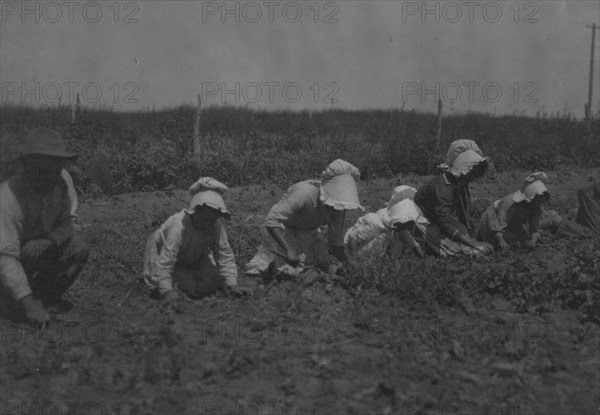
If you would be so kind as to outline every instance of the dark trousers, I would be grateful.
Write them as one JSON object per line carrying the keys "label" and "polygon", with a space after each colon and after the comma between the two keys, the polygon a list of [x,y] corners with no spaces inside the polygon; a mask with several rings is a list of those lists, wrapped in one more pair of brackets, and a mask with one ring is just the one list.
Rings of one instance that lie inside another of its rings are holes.
{"label": "dark trousers", "polygon": [[186,266],[176,265],[173,274],[173,279],[179,289],[191,298],[198,299],[205,297],[215,292],[224,288],[225,284],[224,278],[220,275],[217,267],[208,260],[194,266]]}
{"label": "dark trousers", "polygon": [[73,284],[83,267],[88,257],[88,252],[86,246],[79,238],[75,237],[60,246],[53,246],[43,252],[33,249],[26,242],[21,249],[21,263],[27,275],[34,297],[47,301],[56,301]]}
{"label": "dark trousers", "polygon": [[558,228],[557,234],[573,238],[596,238],[600,237],[600,183],[593,179],[589,179],[582,185],[577,188],[578,204],[578,210],[575,222],[569,220],[563,219]]}

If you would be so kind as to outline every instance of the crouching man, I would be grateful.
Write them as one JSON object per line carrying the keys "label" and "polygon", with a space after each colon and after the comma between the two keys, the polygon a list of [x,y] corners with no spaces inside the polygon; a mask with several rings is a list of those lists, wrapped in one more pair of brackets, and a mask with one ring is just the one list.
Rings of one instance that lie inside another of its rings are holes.
{"label": "crouching man", "polygon": [[50,316],[45,307],[59,302],[63,293],[73,284],[87,260],[87,250],[79,239],[75,237],[74,219],[76,215],[77,198],[70,175],[64,169],[65,164],[76,159],[78,155],[66,151],[61,135],[55,131],[44,128],[36,128],[27,134],[22,154],[15,160],[19,172],[0,185],[1,208],[0,213],[0,274],[3,302],[14,300],[31,324],[42,324],[49,320]]}

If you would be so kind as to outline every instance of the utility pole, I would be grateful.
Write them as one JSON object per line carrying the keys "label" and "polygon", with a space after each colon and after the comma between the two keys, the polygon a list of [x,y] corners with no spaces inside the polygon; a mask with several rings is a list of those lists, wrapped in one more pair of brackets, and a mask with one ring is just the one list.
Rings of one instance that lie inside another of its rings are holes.
{"label": "utility pole", "polygon": [[594,56],[595,51],[595,47],[596,29],[600,27],[594,23],[595,24],[585,26],[592,29],[592,35],[591,50],[590,63],[589,82],[588,101],[585,110],[585,119],[587,128],[589,133],[591,127],[592,107],[593,83]]}

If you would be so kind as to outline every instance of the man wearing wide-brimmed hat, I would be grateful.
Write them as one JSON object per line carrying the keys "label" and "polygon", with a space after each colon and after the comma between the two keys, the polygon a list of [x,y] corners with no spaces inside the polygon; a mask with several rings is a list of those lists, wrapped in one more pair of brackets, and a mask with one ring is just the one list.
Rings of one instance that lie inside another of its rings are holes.
{"label": "man wearing wide-brimmed hat", "polygon": [[323,173],[321,180],[308,180],[297,183],[290,187],[277,204],[272,207],[266,217],[262,243],[253,259],[246,265],[247,275],[264,275],[271,267],[279,268],[287,264],[295,267],[300,264],[319,267],[323,270],[329,270],[331,264],[327,250],[327,246],[319,231],[319,226],[328,225],[328,244],[333,254],[345,263],[343,224],[346,210],[362,209],[359,199],[355,180],[360,177],[359,169],[346,161],[339,159],[329,164]]}
{"label": "man wearing wide-brimmed hat", "polygon": [[77,200],[70,176],[64,168],[65,164],[76,159],[77,154],[66,151],[65,144],[59,132],[46,128],[35,128],[27,134],[21,155],[14,161],[18,166],[18,173],[0,185],[0,236],[1,246],[0,277],[2,284],[3,302],[9,300],[7,293],[20,306],[31,323],[41,324],[51,318],[44,306],[58,303],[62,295],[76,279],[87,259],[87,250],[75,234],[74,220],[76,216]]}

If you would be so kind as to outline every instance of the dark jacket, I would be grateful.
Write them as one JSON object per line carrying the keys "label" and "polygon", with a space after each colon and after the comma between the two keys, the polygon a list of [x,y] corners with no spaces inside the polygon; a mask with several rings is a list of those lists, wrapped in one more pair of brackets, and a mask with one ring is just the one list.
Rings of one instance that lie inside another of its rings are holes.
{"label": "dark jacket", "polygon": [[470,216],[470,193],[467,183],[446,178],[445,173],[439,173],[432,179],[418,188],[414,200],[417,205],[422,211],[431,224],[439,227],[441,232],[450,238],[455,240],[462,235],[468,235],[472,227]]}

